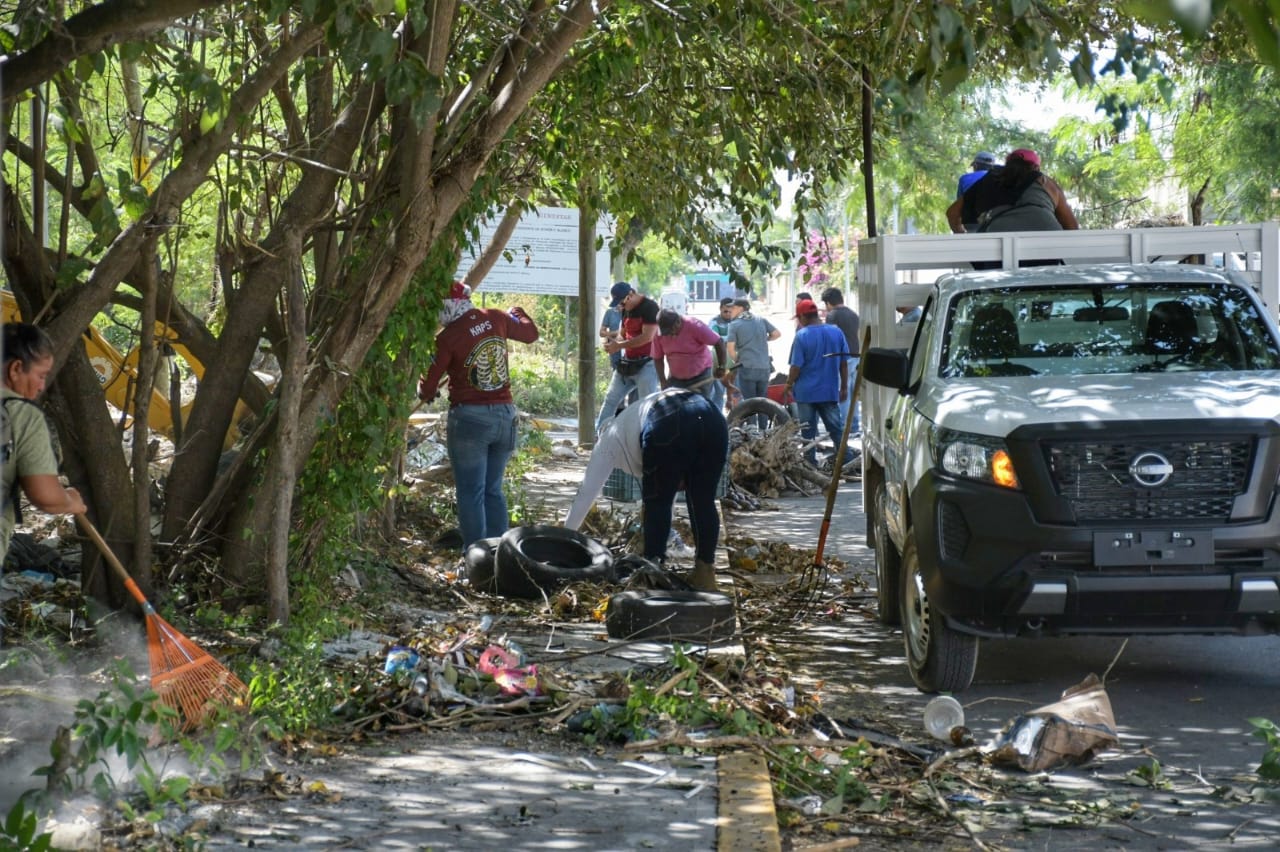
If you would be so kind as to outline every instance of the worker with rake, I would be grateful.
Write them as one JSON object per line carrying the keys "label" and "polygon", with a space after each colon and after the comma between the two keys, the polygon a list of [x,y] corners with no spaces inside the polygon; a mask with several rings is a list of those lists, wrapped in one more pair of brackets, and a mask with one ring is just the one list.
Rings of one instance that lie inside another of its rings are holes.
{"label": "worker with rake", "polygon": [[28,323],[5,323],[3,330],[3,379],[0,388],[3,428],[2,466],[3,472],[3,515],[0,521],[0,560],[7,553],[15,527],[20,522],[19,489],[37,509],[50,514],[83,514],[88,510],[77,489],[63,486],[58,476],[58,463],[50,432],[43,413],[33,402],[43,391],[54,364],[54,348],[51,340],[42,329]]}
{"label": "worker with rake", "polygon": [[695,545],[695,566],[687,581],[695,589],[708,592],[716,589],[714,562],[721,526],[716,505],[716,491],[728,451],[728,428],[724,417],[715,404],[695,389],[669,388],[645,397],[606,422],[592,453],[584,478],[566,519],[565,527],[578,530],[612,470],[617,468],[640,478],[643,507],[643,557],[660,563],[667,553],[675,494],[683,488]]}
{"label": "worker with rake", "polygon": [[51,514],[72,513],[144,612],[153,687],[160,701],[174,711],[173,729],[188,730],[208,720],[218,708],[242,709],[247,706],[248,688],[233,673],[160,617],[87,516],[86,504],[76,489],[62,486],[57,473],[57,461],[48,427],[40,410],[32,403],[43,391],[54,364],[54,347],[47,333],[35,326],[23,323],[5,323],[3,330],[3,469],[4,505],[0,536],[6,554],[18,518],[16,492],[19,485],[34,507]]}

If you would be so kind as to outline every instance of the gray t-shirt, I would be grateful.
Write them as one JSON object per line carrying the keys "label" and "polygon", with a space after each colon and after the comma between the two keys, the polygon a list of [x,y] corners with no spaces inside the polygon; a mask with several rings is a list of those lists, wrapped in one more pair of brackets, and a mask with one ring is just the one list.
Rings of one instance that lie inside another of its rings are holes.
{"label": "gray t-shirt", "polygon": [[858,314],[846,305],[842,304],[827,311],[826,318],[826,324],[835,325],[844,333],[850,354],[856,358],[860,353],[859,326],[859,319]]}
{"label": "gray t-shirt", "polygon": [[16,508],[9,499],[14,485],[22,477],[51,474],[57,476],[58,469],[49,431],[42,411],[8,388],[0,388],[0,404],[4,405],[13,443],[0,480],[5,497],[0,522],[0,561],[7,551],[16,523]]}
{"label": "gray t-shirt", "polygon": [[735,346],[737,362],[741,364],[743,369],[752,370],[767,370],[771,367],[768,346],[769,335],[778,330],[767,320],[747,312],[741,315],[730,324],[726,340]]}

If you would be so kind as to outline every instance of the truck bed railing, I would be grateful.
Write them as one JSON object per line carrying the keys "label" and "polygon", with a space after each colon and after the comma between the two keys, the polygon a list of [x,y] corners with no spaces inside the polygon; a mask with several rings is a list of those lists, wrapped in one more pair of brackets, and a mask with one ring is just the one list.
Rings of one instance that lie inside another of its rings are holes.
{"label": "truck bed railing", "polygon": [[[1247,275],[1274,316],[1280,303],[1280,227],[1274,222],[1238,225],[1106,230],[930,235],[887,235],[858,242],[858,309],[863,327],[870,329],[870,346],[909,348],[917,326],[897,323],[899,307],[923,305],[935,280],[945,273],[971,270],[973,263],[996,263],[1007,269],[1017,268],[1021,261],[1059,259],[1068,264],[1175,262],[1190,256],[1202,256],[1207,264],[1219,264]],[[869,385],[864,392],[864,423],[879,423],[891,402],[892,390]],[[877,443],[876,429],[865,427],[864,443]]]}

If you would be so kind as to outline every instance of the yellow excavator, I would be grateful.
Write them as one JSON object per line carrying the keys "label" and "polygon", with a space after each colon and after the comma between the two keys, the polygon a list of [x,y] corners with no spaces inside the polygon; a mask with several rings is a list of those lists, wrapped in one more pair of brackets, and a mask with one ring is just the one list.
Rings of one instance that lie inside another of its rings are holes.
{"label": "yellow excavator", "polygon": [[[132,396],[138,385],[138,363],[139,353],[137,346],[124,356],[91,324],[83,335],[86,352],[102,386],[107,401],[120,410],[126,412],[133,410]],[[168,397],[152,386],[152,396],[148,410],[148,425],[154,431],[174,439],[174,417]],[[175,331],[158,321],[155,325],[155,337],[157,345],[164,343],[187,363],[198,380],[204,375],[204,366],[182,343]],[[0,290],[0,312],[5,323],[20,320],[17,302],[10,290]],[[230,448],[238,436],[237,424],[252,411],[241,400],[237,405],[232,428],[228,432],[224,447]],[[185,423],[191,402],[182,405],[178,413],[180,426]]]}

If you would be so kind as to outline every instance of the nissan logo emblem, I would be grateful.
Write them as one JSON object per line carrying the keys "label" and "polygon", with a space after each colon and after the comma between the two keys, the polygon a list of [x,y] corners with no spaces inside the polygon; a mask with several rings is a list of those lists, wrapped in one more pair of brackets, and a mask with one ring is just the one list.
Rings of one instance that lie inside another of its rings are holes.
{"label": "nissan logo emblem", "polygon": [[1174,470],[1172,464],[1163,456],[1156,452],[1148,451],[1140,454],[1131,461],[1128,469],[1131,476],[1138,485],[1148,488],[1155,488],[1164,485],[1170,478]]}

